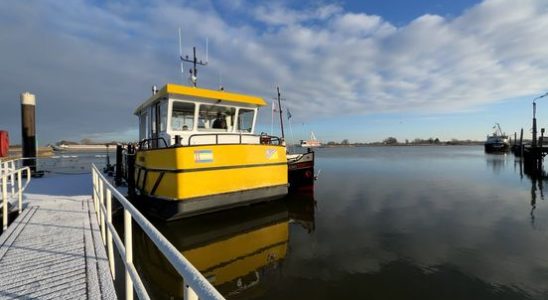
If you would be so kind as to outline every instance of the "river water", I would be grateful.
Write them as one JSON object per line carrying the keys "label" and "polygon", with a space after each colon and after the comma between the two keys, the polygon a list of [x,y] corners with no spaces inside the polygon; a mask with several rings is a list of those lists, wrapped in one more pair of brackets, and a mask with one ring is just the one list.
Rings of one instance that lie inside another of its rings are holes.
{"label": "river water", "polygon": [[[548,299],[548,206],[543,197],[543,181],[525,174],[512,155],[487,155],[480,146],[426,146],[422,147],[358,147],[318,149],[316,153],[316,172],[320,172],[313,191],[296,194],[281,200],[168,223],[157,222],[157,226],[172,242],[227,298],[238,299]],[[138,269],[145,276],[145,284],[157,299],[181,298],[182,282],[151,243],[136,229],[134,250]]]}

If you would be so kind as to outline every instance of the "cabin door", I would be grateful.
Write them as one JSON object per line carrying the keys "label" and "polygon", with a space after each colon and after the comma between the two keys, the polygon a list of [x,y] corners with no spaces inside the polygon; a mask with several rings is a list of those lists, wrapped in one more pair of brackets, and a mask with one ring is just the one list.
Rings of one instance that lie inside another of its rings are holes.
{"label": "cabin door", "polygon": [[158,143],[160,124],[160,101],[152,106],[151,119],[151,147],[154,148],[158,148]]}

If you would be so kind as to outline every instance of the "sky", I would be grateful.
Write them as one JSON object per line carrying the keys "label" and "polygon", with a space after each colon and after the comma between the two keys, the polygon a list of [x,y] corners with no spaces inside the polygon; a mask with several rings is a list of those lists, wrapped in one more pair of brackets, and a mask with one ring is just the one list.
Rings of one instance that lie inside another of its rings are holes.
{"label": "sky", "polygon": [[[290,110],[292,117],[286,125],[289,140],[306,139],[312,130],[321,141],[375,142],[391,136],[401,141],[424,138],[484,140],[497,122],[508,135],[524,128],[526,136],[530,134],[533,99],[548,90],[548,0],[469,0],[269,1],[169,1],[165,0],[101,1],[7,0],[0,3],[0,130],[9,130],[12,145],[21,142],[19,93],[28,91],[36,95],[37,135],[40,146],[61,140],[134,141],[138,138],[138,122],[132,111],[150,96],[152,85],[162,86],[167,83],[188,84],[187,75],[181,74],[178,56],[178,27],[182,30],[183,53],[191,54],[193,45],[197,47],[198,56],[204,58],[206,37],[209,42],[208,65],[199,69],[198,86],[217,89],[221,84],[226,90],[260,96],[270,102],[276,94],[276,85],[281,88],[284,109]],[[271,109],[267,107],[261,109],[257,131],[271,132]],[[537,114],[540,128],[548,123],[548,100],[538,99]],[[279,135],[277,122],[274,134]]]}

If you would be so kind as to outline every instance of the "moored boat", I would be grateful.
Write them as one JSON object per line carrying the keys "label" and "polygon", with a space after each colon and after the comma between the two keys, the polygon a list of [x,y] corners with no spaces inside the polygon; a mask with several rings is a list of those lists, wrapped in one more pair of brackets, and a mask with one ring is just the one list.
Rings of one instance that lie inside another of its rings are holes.
{"label": "moored boat", "polygon": [[134,113],[139,117],[140,142],[135,153],[133,187],[137,201],[151,214],[165,220],[171,220],[179,218],[256,202],[270,200],[285,196],[288,191],[286,147],[282,140],[273,136],[254,134],[258,108],[267,104],[259,97],[216,90],[172,84],[167,84],[137,108]]}
{"label": "moored boat", "polygon": [[305,153],[295,153],[287,154],[288,166],[288,175],[289,187],[291,191],[295,191],[309,189],[313,189],[314,182],[315,178],[314,170],[315,158],[315,153],[310,149]]}
{"label": "moored boat", "polygon": [[485,152],[490,153],[504,153],[509,151],[510,147],[508,136],[503,133],[500,127],[499,123],[496,123],[494,127],[493,126],[494,131],[492,135],[488,135],[486,141],[484,145]]}
{"label": "moored boat", "polygon": [[321,143],[315,136],[313,132],[311,132],[310,137],[308,140],[301,140],[300,145],[302,147],[306,148],[317,147],[321,147]]}
{"label": "moored boat", "polygon": [[114,150],[116,145],[111,145],[113,146],[109,148],[109,144],[95,144],[85,145],[75,144],[73,145],[61,144],[59,145],[52,145],[51,148],[55,151],[64,151],[69,152],[74,151],[90,152],[103,151]]}
{"label": "moored boat", "polygon": [[[290,192],[294,192],[302,190],[313,190],[313,186],[315,178],[314,171],[315,158],[314,153],[309,147],[306,153],[286,153],[288,168],[288,179]],[[277,86],[277,99],[280,116],[280,127],[282,135],[282,139],[284,139],[284,126],[282,114],[282,110],[280,88]],[[313,133],[311,133],[313,139],[317,141]],[[288,110],[288,121],[291,117]]]}

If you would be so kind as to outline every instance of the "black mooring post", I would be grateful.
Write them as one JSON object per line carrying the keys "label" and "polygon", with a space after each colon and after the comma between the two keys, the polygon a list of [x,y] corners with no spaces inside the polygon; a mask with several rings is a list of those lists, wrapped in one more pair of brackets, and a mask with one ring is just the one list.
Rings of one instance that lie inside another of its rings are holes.
{"label": "black mooring post", "polygon": [[543,151],[542,147],[543,141],[543,137],[545,130],[544,128],[541,128],[541,135],[539,139],[539,146],[537,156],[537,171],[540,173],[542,169]]}
{"label": "black mooring post", "polygon": [[109,149],[109,144],[104,145],[106,146],[106,169],[107,171],[110,169],[111,163],[110,165]]}
{"label": "black mooring post", "polygon": [[520,148],[520,156],[523,160],[523,128],[521,128],[520,135],[520,144],[519,142]]}
{"label": "black mooring post", "polygon": [[533,118],[532,123],[532,147],[536,147],[537,143],[537,132],[536,113],[536,104],[537,103],[533,102]]}
{"label": "black mooring post", "polygon": [[122,182],[122,155],[123,147],[121,144],[117,144],[116,147],[116,155],[115,174],[115,185],[120,186]]}
{"label": "black mooring post", "polygon": [[135,161],[135,146],[131,145],[128,145],[127,153],[126,158],[126,170],[127,174],[126,176],[126,180],[128,187],[128,193],[132,202],[135,198],[135,185],[136,187],[135,178],[135,165],[134,167]]}
{"label": "black mooring post", "polygon": [[26,159],[23,160],[23,166],[28,166],[30,169],[33,176],[36,172],[36,159],[37,153],[35,120],[35,108],[36,106],[35,95],[28,92],[20,94],[21,106],[22,136],[22,157]]}

